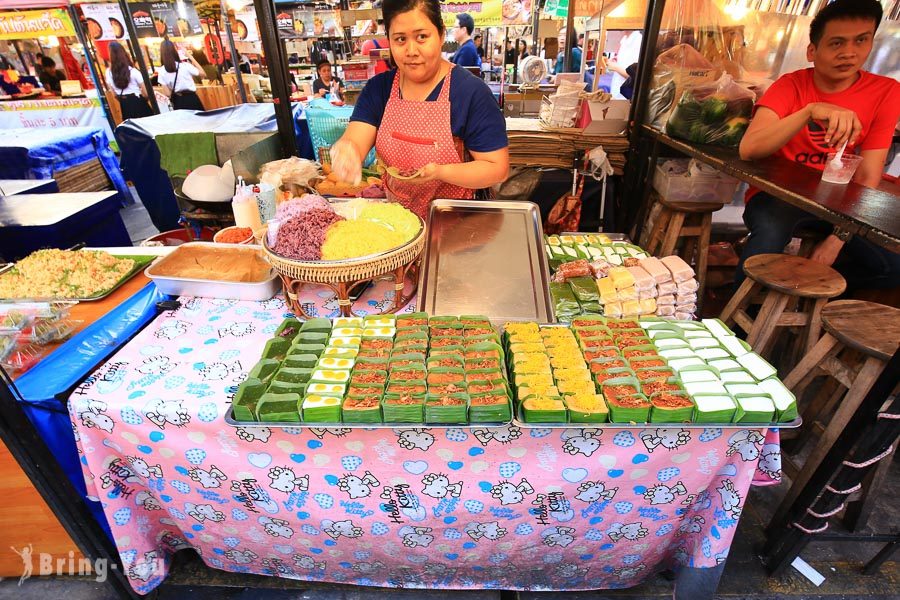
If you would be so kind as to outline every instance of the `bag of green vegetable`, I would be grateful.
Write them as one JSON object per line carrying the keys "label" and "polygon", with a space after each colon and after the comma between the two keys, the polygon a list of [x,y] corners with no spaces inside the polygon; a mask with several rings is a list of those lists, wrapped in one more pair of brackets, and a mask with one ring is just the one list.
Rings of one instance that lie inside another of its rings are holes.
{"label": "bag of green vegetable", "polygon": [[696,86],[685,90],[668,119],[666,125],[666,131],[669,135],[699,144],[712,144],[729,147],[737,147],[749,123],[756,95],[746,88],[734,82],[730,75],[725,74],[715,83]]}

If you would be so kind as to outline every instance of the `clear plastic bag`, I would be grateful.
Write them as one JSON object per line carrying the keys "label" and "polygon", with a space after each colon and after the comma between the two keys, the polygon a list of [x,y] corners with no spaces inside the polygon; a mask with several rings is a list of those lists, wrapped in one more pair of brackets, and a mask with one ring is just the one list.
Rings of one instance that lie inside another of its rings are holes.
{"label": "clear plastic bag", "polygon": [[670,136],[701,144],[712,144],[730,147],[737,147],[749,123],[756,95],[746,88],[734,82],[730,75],[726,74],[714,83],[695,86],[684,91],[666,122],[666,133]]}

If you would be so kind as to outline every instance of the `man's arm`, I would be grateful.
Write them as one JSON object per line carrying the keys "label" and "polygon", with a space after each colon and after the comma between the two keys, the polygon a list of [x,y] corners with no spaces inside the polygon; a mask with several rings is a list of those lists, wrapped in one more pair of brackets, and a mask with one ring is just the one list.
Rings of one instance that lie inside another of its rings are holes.
{"label": "man's arm", "polygon": [[852,148],[862,128],[861,122],[854,111],[826,103],[813,103],[781,119],[775,111],[765,106],[759,106],[746,132],[741,141],[739,149],[740,157],[745,160],[753,160],[767,157],[778,151],[811,120],[817,121],[826,125],[826,143],[837,148],[846,141]]}
{"label": "man's arm", "polygon": [[[878,149],[874,150],[865,150],[861,152],[862,160],[853,178],[856,183],[869,187],[877,187],[882,178],[886,158],[888,153],[888,149]],[[833,264],[844,245],[844,241],[832,234],[817,245],[810,255],[810,259],[829,265]]]}

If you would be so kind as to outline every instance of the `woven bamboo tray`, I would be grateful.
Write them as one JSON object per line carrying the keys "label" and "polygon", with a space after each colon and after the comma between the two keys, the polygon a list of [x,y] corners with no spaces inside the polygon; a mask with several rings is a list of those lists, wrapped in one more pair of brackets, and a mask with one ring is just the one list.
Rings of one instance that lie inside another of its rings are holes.
{"label": "woven bamboo tray", "polygon": [[[299,301],[300,292],[305,286],[315,285],[328,287],[336,292],[342,316],[354,316],[351,297],[357,289],[374,280],[393,279],[395,287],[394,303],[381,312],[385,314],[393,313],[402,308],[415,296],[417,290],[419,261],[426,242],[426,232],[424,222],[418,235],[408,243],[380,254],[338,261],[302,261],[286,258],[276,254],[268,247],[266,236],[262,236],[263,252],[281,278],[285,295],[294,313],[301,318],[310,318]],[[408,279],[413,285],[409,294],[404,293]]]}

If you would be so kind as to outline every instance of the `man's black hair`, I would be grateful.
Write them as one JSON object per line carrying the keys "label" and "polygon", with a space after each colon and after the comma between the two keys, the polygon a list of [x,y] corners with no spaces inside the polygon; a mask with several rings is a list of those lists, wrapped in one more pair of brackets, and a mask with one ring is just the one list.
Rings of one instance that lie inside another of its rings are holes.
{"label": "man's black hair", "polygon": [[473,39],[481,39],[483,37],[481,33],[478,33],[473,36]]}
{"label": "man's black hair", "polygon": [[470,36],[474,30],[475,26],[474,20],[472,16],[466,13],[462,13],[458,15],[457,20],[459,26],[466,29],[467,32]]}
{"label": "man's black hair", "polygon": [[876,0],[835,0],[819,11],[814,18],[810,26],[810,41],[816,46],[821,40],[827,23],[834,20],[851,19],[874,20],[876,31],[884,14],[881,4]]}

